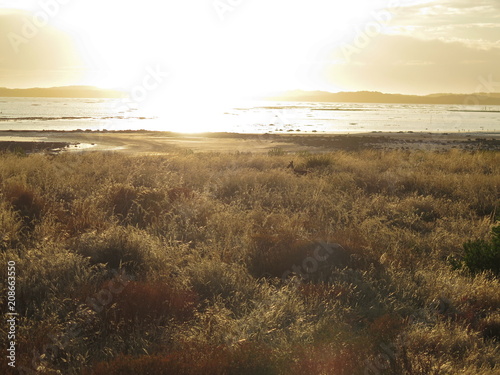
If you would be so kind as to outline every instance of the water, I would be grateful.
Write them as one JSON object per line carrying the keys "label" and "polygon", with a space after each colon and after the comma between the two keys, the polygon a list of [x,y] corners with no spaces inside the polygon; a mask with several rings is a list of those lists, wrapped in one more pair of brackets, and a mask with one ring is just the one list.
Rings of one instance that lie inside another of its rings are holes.
{"label": "water", "polygon": [[500,132],[500,106],[423,105],[411,104],[320,103],[251,101],[223,105],[209,102],[199,103],[189,103],[170,107],[166,105],[150,108],[137,104],[126,104],[120,99],[18,98],[0,98],[0,130],[104,130],[153,130],[185,132],[213,132],[217,131],[248,133],[283,132],[320,133],[352,133],[381,131],[448,132]]}

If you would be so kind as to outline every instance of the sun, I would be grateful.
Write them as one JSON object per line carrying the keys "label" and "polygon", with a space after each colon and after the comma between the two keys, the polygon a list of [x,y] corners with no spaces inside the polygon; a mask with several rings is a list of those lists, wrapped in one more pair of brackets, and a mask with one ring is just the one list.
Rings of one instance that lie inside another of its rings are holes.
{"label": "sun", "polygon": [[[168,116],[183,129],[198,129],[196,123],[211,122],[206,127],[216,127],[219,119],[216,114],[235,101],[293,89],[332,89],[325,82],[324,67],[333,43],[338,43],[342,36],[356,31],[356,25],[366,19],[379,1],[355,0],[342,4],[328,0],[312,0],[308,2],[292,2],[283,0],[242,2],[236,6],[236,1],[222,20],[210,1],[196,0],[191,2],[146,0],[142,2],[110,0],[106,1],[89,0],[60,4],[57,13],[50,20],[51,24],[72,36],[83,60],[79,82],[74,83],[122,90],[131,94],[146,91],[139,104],[148,110]],[[150,68],[157,66],[170,74],[159,85],[153,85],[148,72]],[[33,12],[38,5],[33,1]]]}
{"label": "sun", "polygon": [[103,2],[91,1],[70,3],[61,12],[65,25],[75,36],[90,67],[87,76],[88,80],[99,81],[108,86],[126,86],[136,79],[146,64],[161,62],[184,75],[187,85],[210,86],[213,91],[230,91],[239,95],[241,91],[270,91],[282,87],[296,85],[309,79],[307,69],[313,69],[323,49],[328,47],[331,40],[352,29],[355,23],[366,17],[375,6],[373,1],[355,0],[340,4],[324,0],[316,0],[300,3],[278,0],[271,4],[259,0],[237,6],[221,20],[216,11],[205,1],[195,1],[188,4],[176,1],[160,2],[146,1],[142,3],[109,1]]}
{"label": "sun", "polygon": [[[82,10],[75,13],[72,24],[79,32],[82,51],[95,69],[89,69],[86,84],[119,88],[130,92],[145,79],[147,66],[159,64],[170,73],[159,89],[147,92],[148,98],[140,104],[151,113],[156,113],[166,121],[168,128],[189,132],[216,130],[221,127],[221,115],[231,104],[241,100],[264,96],[268,93],[297,89],[330,89],[325,87],[321,59],[325,59],[324,51],[330,49],[332,37],[345,34],[352,26],[351,21],[360,19],[373,8],[373,2],[355,0],[341,6],[327,1],[319,0],[298,4],[282,1],[270,4],[259,1],[236,8],[222,22],[214,10],[197,1],[190,5],[175,2],[159,5],[147,1],[142,8],[128,3],[121,4],[117,15],[116,3],[99,4],[99,16],[87,7],[87,14]],[[87,27],[91,19],[92,27]]]}

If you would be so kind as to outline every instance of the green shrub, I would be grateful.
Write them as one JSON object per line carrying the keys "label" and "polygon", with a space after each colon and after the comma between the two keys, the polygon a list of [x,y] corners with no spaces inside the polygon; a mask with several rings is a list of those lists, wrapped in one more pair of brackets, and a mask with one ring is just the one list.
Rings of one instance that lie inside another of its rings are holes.
{"label": "green shrub", "polygon": [[483,240],[467,241],[463,246],[464,253],[462,261],[460,265],[464,266],[473,274],[488,270],[491,271],[497,275],[500,275],[500,225],[492,228],[492,239],[490,242]]}

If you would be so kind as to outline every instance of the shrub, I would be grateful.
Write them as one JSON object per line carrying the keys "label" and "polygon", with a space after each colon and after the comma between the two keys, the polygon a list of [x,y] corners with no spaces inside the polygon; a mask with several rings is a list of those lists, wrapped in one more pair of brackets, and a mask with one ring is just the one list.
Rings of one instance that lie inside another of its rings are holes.
{"label": "shrub", "polygon": [[44,210],[44,200],[39,196],[35,190],[30,187],[20,183],[11,183],[5,187],[5,196],[7,200],[11,205],[14,211],[17,212],[26,226],[33,229],[37,221],[39,221]]}
{"label": "shrub", "polygon": [[[477,374],[484,373],[476,370],[488,367],[492,370],[498,357],[498,349],[494,347],[490,349],[478,333],[459,325],[454,325],[449,322],[438,322],[433,325],[415,324],[408,329],[397,344],[396,354],[394,363],[391,363],[395,374]],[[464,358],[470,364],[474,363],[475,371],[461,372]],[[490,372],[484,374],[495,374],[494,370]]]}
{"label": "shrub", "polygon": [[92,197],[87,198],[79,198],[74,200],[67,212],[58,214],[60,220],[63,224],[66,230],[71,237],[74,237],[90,231],[98,229],[102,230],[109,226],[107,214],[99,205],[97,200]]}
{"label": "shrub", "polygon": [[[37,373],[34,371],[36,358],[35,355],[43,354],[50,356],[55,352],[54,347],[53,339],[60,331],[60,326],[56,323],[54,318],[49,318],[41,322],[34,322],[24,318],[17,319],[16,354],[16,368],[14,369],[7,365],[7,359],[0,362],[5,365],[5,370],[0,363],[0,373],[7,375]],[[50,369],[50,366],[46,366],[45,371],[39,373],[54,375],[58,373],[56,370]],[[6,331],[2,336],[7,337]],[[2,335],[5,332],[0,329]],[[23,371],[24,367],[28,371]]]}
{"label": "shrub", "polygon": [[249,301],[253,300],[257,292],[256,284],[245,268],[234,264],[230,265],[219,261],[201,260],[192,263],[189,267],[188,271],[190,278],[190,283],[201,299],[213,302],[216,298],[222,298],[225,302],[226,307],[232,309],[234,313],[238,314]]}
{"label": "shrub", "polygon": [[172,367],[169,357],[165,356],[144,356],[138,357],[124,356],[122,355],[109,362],[102,362],[95,364],[91,371],[84,371],[83,374],[88,375],[134,375],[138,374],[151,375],[165,375],[184,374],[181,372],[176,372],[178,369]]}
{"label": "shrub", "polygon": [[108,324],[117,325],[125,323],[128,327],[131,323],[149,322],[158,324],[173,319],[180,321],[186,321],[192,318],[196,307],[198,298],[194,292],[187,290],[175,289],[164,283],[158,282],[150,283],[130,281],[126,285],[122,291],[115,296],[113,302],[104,313]]}
{"label": "shrub", "polygon": [[484,338],[489,339],[494,339],[500,342],[500,313],[493,313],[480,321],[478,324],[479,331],[481,332]]}
{"label": "shrub", "polygon": [[330,156],[328,155],[314,155],[307,158],[305,166],[308,170],[309,168],[313,169],[319,169],[326,168],[333,164]]}
{"label": "shrub", "polygon": [[309,256],[309,251],[312,254],[311,244],[297,239],[292,233],[277,233],[273,234],[261,233],[252,235],[252,249],[249,255],[250,257],[248,267],[251,273],[256,277],[268,276],[275,277],[282,277],[286,271],[291,271],[294,265],[302,265],[303,260]]}
{"label": "shrub", "polygon": [[227,373],[237,375],[254,375],[252,374],[269,375],[278,374],[276,366],[273,356],[273,350],[269,347],[267,345],[249,342],[238,345],[230,354],[230,362]]}
{"label": "shrub", "polygon": [[184,187],[175,187],[168,190],[167,194],[170,201],[170,202],[174,202],[185,199],[190,199],[194,197],[194,193],[191,189]]}
{"label": "shrub", "polygon": [[284,150],[281,148],[273,148],[269,150],[268,153],[269,156],[282,156],[286,154],[285,150]]}
{"label": "shrub", "polygon": [[[45,310],[52,311],[63,308],[62,300],[69,297],[82,285],[96,281],[100,274],[97,268],[89,266],[88,260],[79,255],[70,252],[60,245],[48,243],[33,249],[29,249],[18,255],[13,252],[7,255],[8,259],[16,262],[17,277],[16,282],[17,309],[30,317],[32,314],[41,315]],[[61,305],[55,305],[55,301],[61,302]]]}
{"label": "shrub", "polygon": [[17,214],[13,211],[7,205],[0,201],[0,249],[6,249],[11,246],[15,243],[20,239],[20,234],[22,226],[22,223],[19,219]]}
{"label": "shrub", "polygon": [[134,273],[142,271],[155,265],[149,262],[151,255],[157,245],[153,239],[146,233],[141,230],[131,227],[124,228],[117,226],[100,232],[96,231],[84,234],[76,240],[76,251],[83,256],[89,257],[92,264],[106,264],[109,269],[117,269],[123,266],[128,271]]}
{"label": "shrub", "polygon": [[112,209],[112,213],[120,219],[125,219],[128,215],[131,209],[134,202],[137,198],[137,189],[131,186],[127,185],[120,184],[113,187],[110,192],[108,197],[108,201]]}
{"label": "shrub", "polygon": [[173,352],[167,355],[142,356],[138,357],[120,356],[109,362],[102,362],[94,365],[92,372],[83,372],[89,375],[134,375],[138,374],[151,375],[251,375],[255,374],[264,375],[271,375],[279,373],[275,367],[272,357],[273,352],[265,345],[253,343],[246,343],[233,348],[225,346],[203,346],[199,345],[186,348],[182,351]]}
{"label": "shrub", "polygon": [[398,316],[393,315],[389,314],[384,314],[374,319],[374,321],[369,325],[368,329],[371,335],[380,341],[389,341],[393,340],[395,336],[399,333],[403,325],[402,319]]}
{"label": "shrub", "polygon": [[111,214],[117,217],[122,223],[145,224],[150,215],[158,214],[160,211],[158,205],[162,203],[165,195],[152,189],[140,188],[125,184],[116,184],[110,188],[105,197],[105,204],[109,209]]}
{"label": "shrub", "polygon": [[346,347],[339,349],[330,347],[327,345],[321,345],[316,347],[301,348],[297,350],[298,360],[292,365],[289,373],[298,375],[307,374],[315,375],[324,374],[329,374],[348,375],[360,373],[364,363],[360,359],[364,357],[361,348]]}
{"label": "shrub", "polygon": [[462,260],[459,262],[454,262],[454,266],[457,268],[464,266],[473,274],[488,270],[491,271],[497,275],[500,275],[500,225],[492,228],[492,239],[490,242],[483,240],[469,241],[463,244],[463,248],[464,254]]}

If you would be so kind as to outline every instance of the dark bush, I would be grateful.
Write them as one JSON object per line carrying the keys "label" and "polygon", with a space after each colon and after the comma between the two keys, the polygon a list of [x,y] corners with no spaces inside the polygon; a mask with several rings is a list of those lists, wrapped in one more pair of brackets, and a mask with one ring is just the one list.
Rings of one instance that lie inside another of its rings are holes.
{"label": "dark bush", "polygon": [[31,188],[22,184],[15,184],[17,183],[6,186],[5,193],[7,200],[11,205],[14,211],[18,213],[24,223],[27,227],[32,229],[37,221],[41,220],[44,208],[44,200]]}
{"label": "dark bush", "polygon": [[187,321],[193,317],[198,299],[197,294],[189,290],[181,290],[175,289],[163,283],[147,283],[130,281],[121,292],[117,294],[109,309],[105,311],[106,319],[111,325],[122,324],[129,325],[130,323],[147,322],[163,322],[173,319],[180,321]]}
{"label": "dark bush", "polygon": [[85,257],[90,257],[90,264],[105,264],[111,269],[118,269],[123,266],[128,272],[134,273],[142,271],[146,266],[148,255],[151,251],[151,246],[153,246],[144,232],[131,227],[111,227],[105,231],[85,233],[76,240],[76,252]]}
{"label": "dark bush", "polygon": [[461,262],[455,263],[456,268],[457,267],[465,266],[471,273],[475,274],[487,270],[491,271],[497,275],[500,275],[500,226],[497,226],[492,229],[492,239],[490,242],[483,240],[467,241],[463,246],[464,254]]}
{"label": "dark bush", "polygon": [[309,254],[312,250],[308,242],[298,240],[288,233],[276,233],[274,234],[260,233],[252,236],[252,249],[248,266],[250,273],[256,277],[268,276],[273,277],[282,277],[284,273],[291,272],[294,265],[301,265],[303,261]]}
{"label": "dark bush", "polygon": [[279,374],[272,361],[273,351],[265,345],[253,343],[245,343],[235,348],[231,348],[223,346],[200,346],[174,352],[164,355],[134,357],[126,356],[120,356],[109,362],[102,362],[95,365],[92,372],[87,372],[88,375],[116,375],[138,374],[151,375],[248,375],[252,374],[267,375]]}
{"label": "dark bush", "polygon": [[308,169],[320,169],[329,167],[332,163],[330,156],[326,155],[314,155],[307,158],[305,166]]}

